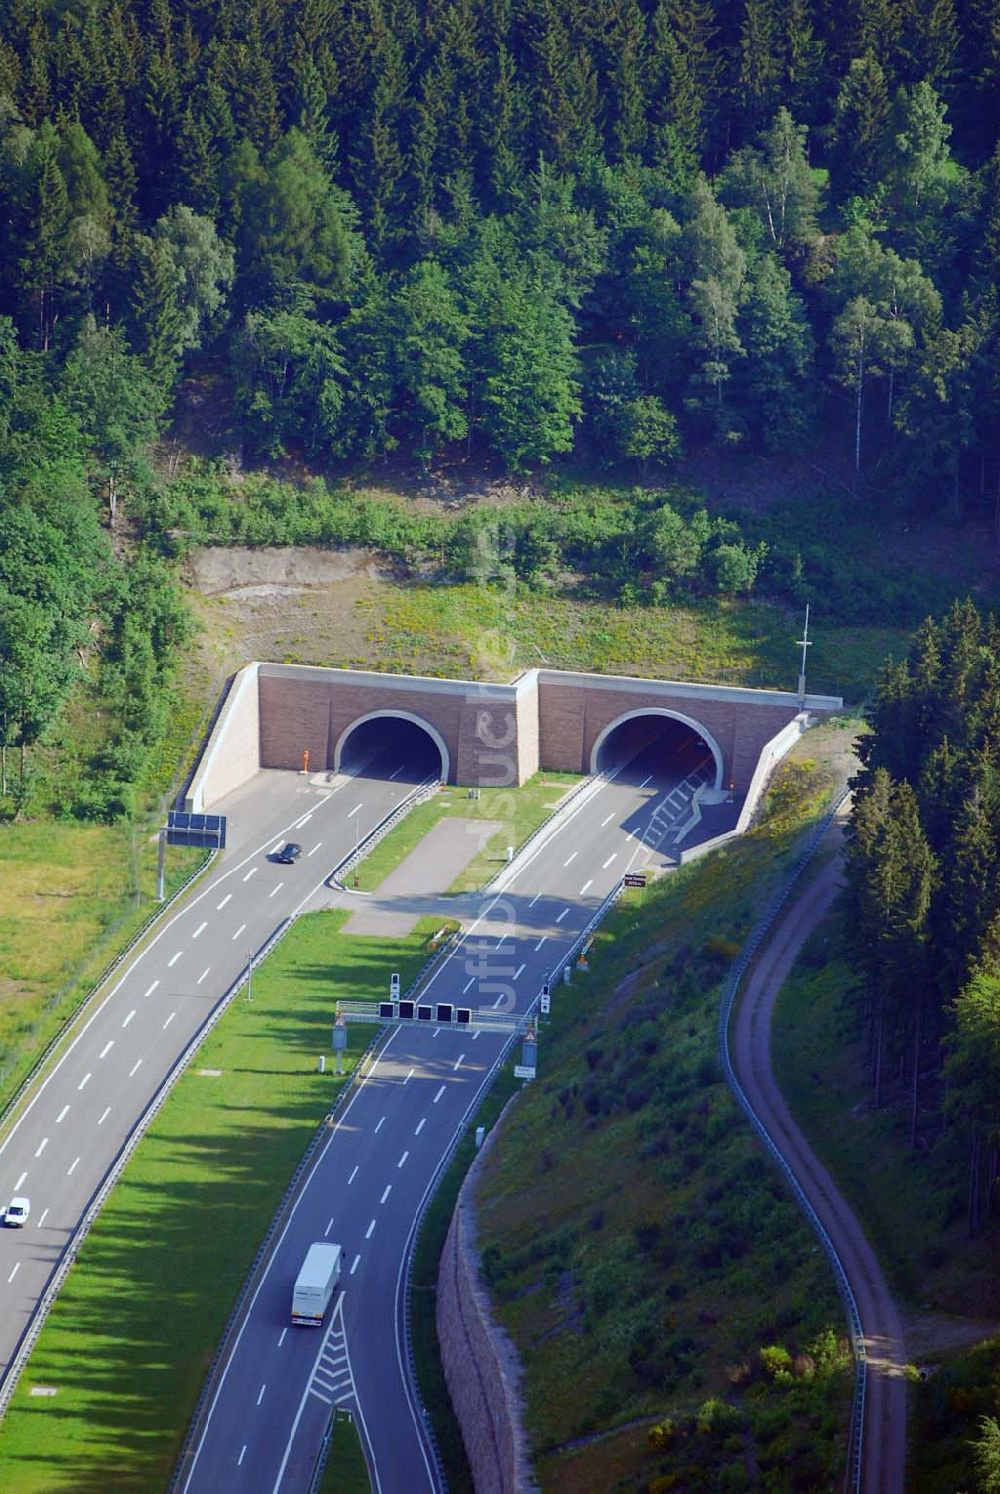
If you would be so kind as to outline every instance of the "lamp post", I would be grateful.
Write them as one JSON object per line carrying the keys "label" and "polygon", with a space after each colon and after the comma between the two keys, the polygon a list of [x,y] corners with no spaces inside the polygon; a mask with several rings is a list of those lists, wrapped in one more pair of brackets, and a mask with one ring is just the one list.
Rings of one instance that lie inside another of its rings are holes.
{"label": "lamp post", "polygon": [[808,634],[810,605],[806,603],[805,622],[802,639],[797,641],[802,650],[802,656],[798,684],[799,703],[802,708],[805,704],[806,684],[806,671],[807,651],[811,644]]}

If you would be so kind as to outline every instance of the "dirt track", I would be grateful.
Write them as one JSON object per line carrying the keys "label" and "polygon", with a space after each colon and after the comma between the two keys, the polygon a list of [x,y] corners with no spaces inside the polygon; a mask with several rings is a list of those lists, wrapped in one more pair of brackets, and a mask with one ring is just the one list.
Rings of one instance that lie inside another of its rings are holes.
{"label": "dirt track", "polygon": [[[864,1494],[901,1494],[905,1486],[906,1452],[906,1406],[905,1353],[900,1319],[882,1272],[859,1223],[794,1122],[776,1085],[770,1062],[770,1023],[777,995],[802,946],[827,912],[840,886],[840,859],[833,859],[815,872],[779,923],[750,972],[732,1024],[730,1039],[733,1066],[754,1110],[787,1161],[832,1240],[857,1301],[866,1344],[869,1369],[861,1484]],[[839,836],[839,826],[829,833]]]}

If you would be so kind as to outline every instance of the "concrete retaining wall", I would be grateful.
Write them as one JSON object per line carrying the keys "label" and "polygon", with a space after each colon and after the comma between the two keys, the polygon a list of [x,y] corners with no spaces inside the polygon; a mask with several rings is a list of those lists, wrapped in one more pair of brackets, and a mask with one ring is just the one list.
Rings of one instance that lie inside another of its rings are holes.
{"label": "concrete retaining wall", "polygon": [[523,1494],[536,1489],[522,1423],[519,1384],[521,1371],[516,1349],[505,1331],[493,1321],[489,1300],[480,1278],[473,1200],[475,1180],[481,1163],[499,1129],[502,1115],[463,1182],[441,1259],[437,1290],[437,1331],[446,1378],[472,1470],[476,1494]]}
{"label": "concrete retaining wall", "polygon": [[261,768],[258,681],[258,664],[252,663],[240,670],[233,681],[227,698],[204,749],[184,802],[185,809],[199,814],[250,778]]}

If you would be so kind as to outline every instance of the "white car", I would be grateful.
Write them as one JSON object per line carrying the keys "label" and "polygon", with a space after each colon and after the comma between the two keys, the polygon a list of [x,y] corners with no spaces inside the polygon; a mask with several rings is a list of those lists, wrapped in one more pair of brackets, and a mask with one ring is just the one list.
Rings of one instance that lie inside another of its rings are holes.
{"label": "white car", "polygon": [[12,1199],[3,1216],[3,1223],[10,1227],[23,1227],[27,1222],[30,1212],[30,1199],[21,1195]]}

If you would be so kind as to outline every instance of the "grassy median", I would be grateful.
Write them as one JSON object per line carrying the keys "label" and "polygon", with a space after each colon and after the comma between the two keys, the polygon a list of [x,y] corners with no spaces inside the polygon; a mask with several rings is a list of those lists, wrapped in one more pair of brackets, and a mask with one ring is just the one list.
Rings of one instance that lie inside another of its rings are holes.
{"label": "grassy median", "polygon": [[[551,772],[538,773],[520,788],[485,788],[478,799],[470,798],[468,788],[449,787],[411,811],[359,865],[356,885],[352,874],[350,882],[361,890],[373,891],[420,843],[432,827],[448,816],[483,822],[484,835],[470,838],[470,861],[446,891],[454,893],[479,890],[505,864],[507,846],[519,847],[549,816],[580,779],[579,775]],[[488,832],[486,828],[490,822],[499,823],[500,829]]]}
{"label": "grassy median", "polygon": [[[338,997],[374,997],[383,991],[388,968],[400,969],[405,986],[426,958],[429,924],[398,940],[346,936],[339,931],[345,915],[341,912],[304,916],[254,977],[252,1004],[241,995],[207,1040],[142,1143],[88,1239],[41,1336],[0,1431],[0,1483],[6,1494],[46,1491],[153,1491],[166,1487],[224,1324],[265,1230],[317,1125],[346,1080],[317,1072],[317,1057],[328,1048],[333,1004]],[[371,1029],[351,1028],[350,1071],[371,1037]]]}

